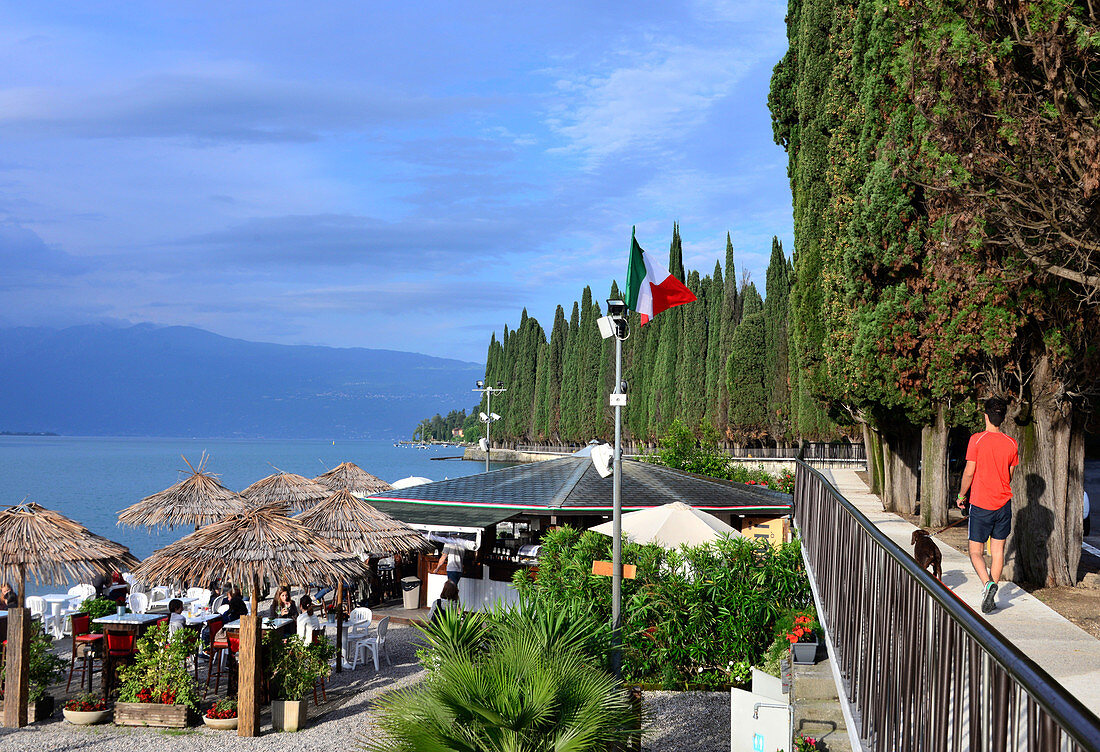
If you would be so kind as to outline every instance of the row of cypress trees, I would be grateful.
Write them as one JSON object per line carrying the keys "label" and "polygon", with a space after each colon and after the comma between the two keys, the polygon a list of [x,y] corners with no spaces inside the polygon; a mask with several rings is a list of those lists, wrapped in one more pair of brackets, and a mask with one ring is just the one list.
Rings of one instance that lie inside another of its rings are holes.
{"label": "row of cypress trees", "polygon": [[[790,433],[791,393],[789,385],[787,320],[792,268],[778,239],[774,239],[766,280],[766,303],[747,274],[738,281],[732,243],[727,233],[724,264],[718,259],[711,274],[685,269],[679,226],[674,224],[669,253],[668,269],[694,292],[699,300],[661,313],[642,328],[636,314],[630,313],[630,337],[623,343],[624,377],[628,383],[628,405],[624,413],[624,437],[635,443],[653,443],[671,421],[677,418],[702,436],[727,442],[770,441],[785,443],[795,438]],[[614,386],[614,341],[601,339],[596,320],[603,315],[601,301],[587,285],[569,313],[558,305],[549,333],[524,308],[518,326],[491,338],[485,363],[488,383],[504,382],[508,391],[493,397],[492,411],[503,416],[492,428],[494,442],[537,443],[582,443],[594,438],[611,439],[614,428],[608,397]],[[486,410],[485,399],[467,421],[466,436],[478,435],[477,412]],[[617,282],[612,282],[606,298],[622,298]]]}

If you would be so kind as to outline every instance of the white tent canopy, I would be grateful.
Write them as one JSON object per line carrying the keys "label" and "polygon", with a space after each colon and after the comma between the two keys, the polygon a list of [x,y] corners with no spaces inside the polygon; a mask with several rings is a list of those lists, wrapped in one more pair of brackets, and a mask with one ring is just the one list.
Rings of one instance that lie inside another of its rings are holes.
{"label": "white tent canopy", "polygon": [[[642,543],[657,543],[666,548],[677,548],[684,544],[692,546],[716,540],[721,536],[741,537],[739,532],[709,513],[680,502],[674,502],[660,506],[627,513],[622,516],[622,532],[629,542]],[[609,521],[591,528],[593,531],[611,536],[613,523]]]}
{"label": "white tent canopy", "polygon": [[431,479],[419,476],[412,476],[394,481],[391,485],[393,490],[397,490],[416,486],[431,483]]}

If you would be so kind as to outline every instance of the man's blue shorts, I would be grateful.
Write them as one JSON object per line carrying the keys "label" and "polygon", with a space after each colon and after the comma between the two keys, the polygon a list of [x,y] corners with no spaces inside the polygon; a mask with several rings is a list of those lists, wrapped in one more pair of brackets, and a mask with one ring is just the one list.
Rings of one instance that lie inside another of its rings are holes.
{"label": "man's blue shorts", "polygon": [[447,579],[454,583],[458,585],[462,577],[462,571],[447,571]]}
{"label": "man's blue shorts", "polygon": [[988,510],[971,504],[969,508],[968,536],[970,541],[984,543],[987,539],[1006,540],[1011,530],[1012,515],[1011,502],[1007,502],[1000,508],[996,510]]}

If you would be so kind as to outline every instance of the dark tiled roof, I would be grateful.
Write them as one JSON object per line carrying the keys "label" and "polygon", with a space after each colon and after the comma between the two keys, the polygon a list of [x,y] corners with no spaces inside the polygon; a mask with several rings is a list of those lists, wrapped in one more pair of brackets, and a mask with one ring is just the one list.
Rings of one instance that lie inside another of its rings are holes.
{"label": "dark tiled roof", "polygon": [[433,525],[476,528],[484,528],[509,518],[516,514],[515,510],[469,505],[443,505],[402,502],[390,502],[371,499],[370,503],[379,510],[411,525]]}
{"label": "dark tiled roof", "polygon": [[[564,457],[377,494],[370,499],[395,502],[403,507],[427,503],[444,506],[469,506],[538,513],[606,513],[612,506],[612,477],[601,478],[587,457]],[[789,495],[744,484],[718,480],[649,463],[623,460],[623,510],[641,509],[678,501],[713,511],[730,511],[753,514],[787,514],[791,501]]]}

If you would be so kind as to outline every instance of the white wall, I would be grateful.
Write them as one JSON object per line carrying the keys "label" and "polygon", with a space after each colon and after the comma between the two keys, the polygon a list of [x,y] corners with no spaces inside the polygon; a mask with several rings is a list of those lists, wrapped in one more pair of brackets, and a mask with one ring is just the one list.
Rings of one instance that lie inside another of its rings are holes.
{"label": "white wall", "polygon": [[[483,566],[483,579],[462,578],[459,583],[459,595],[461,607],[471,610],[485,610],[492,607],[498,600],[507,603],[519,603],[519,594],[510,583],[489,580],[488,566]],[[427,587],[427,603],[429,607],[439,596],[447,575],[429,573]]]}

